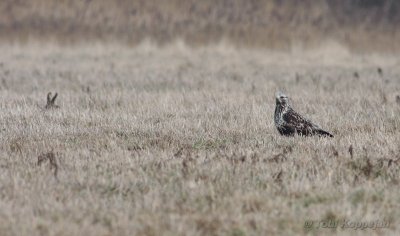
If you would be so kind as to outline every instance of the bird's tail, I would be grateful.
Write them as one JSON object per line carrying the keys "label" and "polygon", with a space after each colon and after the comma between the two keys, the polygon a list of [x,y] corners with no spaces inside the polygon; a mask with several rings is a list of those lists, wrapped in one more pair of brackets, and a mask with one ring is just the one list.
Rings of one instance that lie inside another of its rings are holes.
{"label": "bird's tail", "polygon": [[321,136],[335,137],[333,135],[328,132],[321,129],[319,130],[317,130],[317,134]]}

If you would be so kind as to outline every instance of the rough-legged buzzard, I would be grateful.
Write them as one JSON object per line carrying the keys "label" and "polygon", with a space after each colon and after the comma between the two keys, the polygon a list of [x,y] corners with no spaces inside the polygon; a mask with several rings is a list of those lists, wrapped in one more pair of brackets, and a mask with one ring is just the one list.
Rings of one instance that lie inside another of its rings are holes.
{"label": "rough-legged buzzard", "polygon": [[281,92],[276,92],[276,105],[275,114],[274,118],[276,127],[280,134],[286,136],[292,136],[296,134],[304,136],[310,136],[315,135],[333,137],[333,135],[328,132],[323,130],[317,125],[313,123],[309,120],[305,118],[292,109],[289,103],[289,100],[287,96]]}

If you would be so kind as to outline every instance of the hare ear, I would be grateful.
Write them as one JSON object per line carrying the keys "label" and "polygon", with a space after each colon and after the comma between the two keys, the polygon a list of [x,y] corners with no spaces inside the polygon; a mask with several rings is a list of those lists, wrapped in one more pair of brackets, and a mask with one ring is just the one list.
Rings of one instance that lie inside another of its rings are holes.
{"label": "hare ear", "polygon": [[58,95],[56,92],[54,96],[51,100],[51,103],[54,103]]}
{"label": "hare ear", "polygon": [[47,103],[50,103],[51,101],[51,94],[53,93],[49,92],[47,95]]}

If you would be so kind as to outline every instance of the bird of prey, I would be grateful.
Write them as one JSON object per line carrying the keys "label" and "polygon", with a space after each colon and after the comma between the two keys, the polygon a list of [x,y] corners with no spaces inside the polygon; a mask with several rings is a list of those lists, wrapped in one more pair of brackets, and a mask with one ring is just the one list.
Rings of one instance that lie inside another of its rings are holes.
{"label": "bird of prey", "polygon": [[289,100],[287,96],[281,92],[276,92],[276,104],[274,120],[275,120],[275,125],[280,134],[286,136],[294,136],[295,134],[303,136],[308,136],[317,135],[322,136],[335,137],[328,132],[323,130],[317,125],[302,116],[292,109],[290,105]]}

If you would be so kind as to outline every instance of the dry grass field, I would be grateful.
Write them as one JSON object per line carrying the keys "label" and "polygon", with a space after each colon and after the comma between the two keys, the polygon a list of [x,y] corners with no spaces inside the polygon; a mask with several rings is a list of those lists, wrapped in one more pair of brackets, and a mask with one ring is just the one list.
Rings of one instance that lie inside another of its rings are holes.
{"label": "dry grass field", "polygon": [[[340,233],[347,235],[381,234],[396,235],[400,230],[400,100],[400,59],[394,57],[374,55],[353,55],[336,45],[329,45],[330,50],[317,50],[305,52],[296,49],[287,54],[264,50],[235,50],[223,44],[194,49],[190,49],[179,43],[163,48],[144,43],[135,49],[114,45],[77,45],[70,48],[47,45],[1,45],[0,70],[0,235],[240,235],[305,234],[317,235]],[[294,108],[335,135],[333,139],[313,137],[281,137],[274,127],[273,116],[275,103],[274,94],[280,88],[291,97]],[[337,227],[326,228],[318,222],[369,222],[378,220],[387,222],[384,228],[360,229]],[[45,109],[47,92],[59,93],[56,103],[59,109]],[[305,227],[305,221],[314,220],[313,226]],[[382,68],[382,76],[377,71],[378,67]]]}

